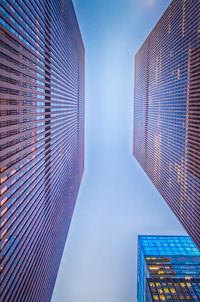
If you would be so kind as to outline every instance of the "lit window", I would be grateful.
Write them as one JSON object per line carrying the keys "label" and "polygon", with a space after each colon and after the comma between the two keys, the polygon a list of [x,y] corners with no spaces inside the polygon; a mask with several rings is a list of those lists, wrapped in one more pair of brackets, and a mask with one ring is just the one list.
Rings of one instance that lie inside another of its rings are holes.
{"label": "lit window", "polygon": [[7,206],[1,213],[1,218],[7,211]]}
{"label": "lit window", "polygon": [[5,186],[1,191],[1,196],[5,191],[6,193],[7,187],[7,186]]}
{"label": "lit window", "polygon": [[16,173],[16,169],[14,169],[11,171],[11,175],[12,175]]}
{"label": "lit window", "polygon": [[154,300],[159,300],[159,297],[156,295],[153,296]]}
{"label": "lit window", "polygon": [[1,168],[1,172],[5,171],[7,167],[8,166],[5,166]]}
{"label": "lit window", "polygon": [[5,176],[1,178],[1,183],[3,183],[7,178],[7,176]]}
{"label": "lit window", "polygon": [[2,239],[3,239],[7,232],[7,229],[2,233],[1,238]]}
{"label": "lit window", "polygon": [[7,201],[7,197],[5,197],[1,202],[1,206],[3,206],[3,204]]}
{"label": "lit window", "polygon": [[160,268],[156,266],[150,266],[149,269],[152,270],[158,270]]}

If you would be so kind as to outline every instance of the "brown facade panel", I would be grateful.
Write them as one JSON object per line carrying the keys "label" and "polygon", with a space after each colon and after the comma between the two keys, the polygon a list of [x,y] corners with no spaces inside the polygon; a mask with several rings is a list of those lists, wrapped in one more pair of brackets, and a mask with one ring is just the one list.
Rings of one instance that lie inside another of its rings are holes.
{"label": "brown facade panel", "polygon": [[1,172],[1,225],[0,229],[1,243],[1,278],[0,301],[50,301],[61,257],[73,212],[84,168],[84,56],[84,47],[71,0],[48,1],[44,0],[34,1],[24,0],[5,0],[0,3],[0,129],[1,144],[0,148]]}
{"label": "brown facade panel", "polygon": [[200,152],[200,92],[199,88],[200,70],[200,2],[191,0],[173,0],[136,55],[135,60],[135,88],[134,121],[134,155],[161,194],[195,242],[200,247]]}

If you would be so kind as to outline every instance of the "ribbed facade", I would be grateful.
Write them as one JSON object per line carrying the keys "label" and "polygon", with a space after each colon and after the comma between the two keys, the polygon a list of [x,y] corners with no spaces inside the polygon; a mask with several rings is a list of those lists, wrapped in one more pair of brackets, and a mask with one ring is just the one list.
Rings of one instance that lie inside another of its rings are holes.
{"label": "ribbed facade", "polygon": [[138,277],[137,292],[138,302],[170,301],[176,302],[185,301],[200,301],[200,251],[189,236],[139,236],[138,241]]}
{"label": "ribbed facade", "polygon": [[173,0],[136,55],[135,60],[135,91],[134,114],[134,154],[137,160],[173,211],[196,243],[200,248],[200,0]]}
{"label": "ribbed facade", "polygon": [[1,169],[1,288],[1,302],[12,301],[43,302],[50,301],[73,211],[84,167],[84,47],[71,0],[1,0],[0,5],[0,107]]}

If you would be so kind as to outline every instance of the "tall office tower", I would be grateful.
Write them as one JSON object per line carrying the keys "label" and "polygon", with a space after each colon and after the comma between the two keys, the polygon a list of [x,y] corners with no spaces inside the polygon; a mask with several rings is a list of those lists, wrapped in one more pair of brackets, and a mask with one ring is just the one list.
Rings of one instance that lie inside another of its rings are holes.
{"label": "tall office tower", "polygon": [[200,252],[199,250],[189,236],[138,236],[138,279],[137,290],[138,302],[169,301],[200,301]]}
{"label": "tall office tower", "polygon": [[50,301],[55,281],[74,207],[83,171],[84,143],[84,48],[74,10],[71,0],[1,0],[0,5],[0,88],[1,162],[1,265],[1,301],[34,302],[43,302]]}
{"label": "tall office tower", "polygon": [[134,114],[134,154],[137,160],[170,207],[196,243],[200,248],[200,89],[200,1],[188,0],[173,0],[136,55],[135,60],[135,91]]}

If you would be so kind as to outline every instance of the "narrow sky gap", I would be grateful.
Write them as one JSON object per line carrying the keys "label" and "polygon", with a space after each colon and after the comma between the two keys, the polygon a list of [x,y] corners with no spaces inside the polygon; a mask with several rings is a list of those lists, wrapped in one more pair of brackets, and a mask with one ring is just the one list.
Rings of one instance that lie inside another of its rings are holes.
{"label": "narrow sky gap", "polygon": [[74,4],[86,50],[86,112],[85,157],[85,171],[71,225],[53,296],[51,302],[103,302],[129,302],[136,301],[137,263],[137,234],[157,234],[184,235],[185,231],[138,164],[132,155],[133,117],[134,63],[134,56],[169,4],[170,0],[83,0],[75,0]]}

